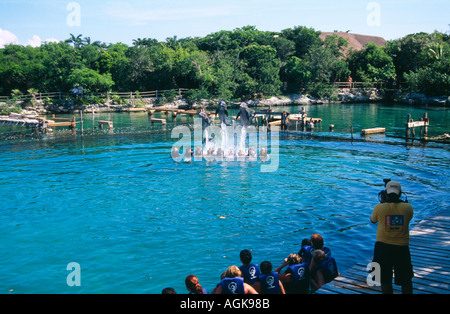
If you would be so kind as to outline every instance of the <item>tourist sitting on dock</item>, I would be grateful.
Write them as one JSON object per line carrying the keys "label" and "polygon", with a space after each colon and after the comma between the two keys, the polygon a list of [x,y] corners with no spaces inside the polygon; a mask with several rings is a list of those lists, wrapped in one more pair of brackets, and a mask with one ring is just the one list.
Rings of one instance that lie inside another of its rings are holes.
{"label": "tourist sitting on dock", "polygon": [[246,156],[243,149],[240,149],[238,152],[238,153],[236,157],[237,160],[240,161],[245,161],[246,157]]}
{"label": "tourist sitting on dock", "polygon": [[171,155],[172,159],[174,159],[174,160],[180,157],[179,149],[176,147],[175,146],[172,150]]}
{"label": "tourist sitting on dock", "polygon": [[189,294],[207,294],[207,290],[200,285],[199,283],[199,279],[194,275],[188,275],[185,279],[185,283],[186,287],[189,292]]}
{"label": "tourist sitting on dock", "polygon": [[234,265],[227,268],[225,278],[221,280],[221,282],[214,292],[216,294],[258,294],[258,292],[250,285],[244,282],[244,279],[242,278],[242,274],[240,270],[237,266]]}
{"label": "tourist sitting on dock", "polygon": [[259,157],[262,162],[268,161],[270,158],[270,157],[267,152],[267,149],[265,148],[261,148],[259,153]]}
{"label": "tourist sitting on dock", "polygon": [[253,147],[250,147],[248,153],[249,160],[250,159],[258,158],[257,157],[257,155]]}
{"label": "tourist sitting on dock", "polygon": [[201,157],[203,154],[201,147],[197,147],[194,154],[194,157]]}
{"label": "tourist sitting on dock", "polygon": [[272,270],[272,263],[268,261],[263,261],[260,268],[261,270],[261,274],[258,278],[258,280],[253,286],[258,293],[262,294],[285,294],[284,286],[283,285],[279,278],[278,272]]}
{"label": "tourist sitting on dock", "polygon": [[183,157],[185,162],[190,162],[192,161],[193,153],[192,149],[188,148],[185,153]]}
{"label": "tourist sitting on dock", "polygon": [[327,257],[327,258],[331,257],[331,251],[328,247],[324,247],[324,242],[323,237],[319,234],[316,233],[311,235],[310,242],[311,240],[311,245],[306,245],[302,246],[298,254],[304,259],[304,261],[309,263],[311,260],[312,254],[314,251],[319,249],[324,251]]}
{"label": "tourist sitting on dock", "polygon": [[215,155],[217,161],[222,161],[224,156],[224,151],[220,148],[218,148]]}
{"label": "tourist sitting on dock", "polygon": [[[297,254],[290,254],[283,262],[275,271],[279,273],[279,277],[284,286],[285,290],[287,294],[308,294],[310,285],[309,267],[309,263],[303,262],[302,258]],[[286,266],[289,266],[283,275],[280,271]]]}
{"label": "tourist sitting on dock", "polygon": [[244,282],[249,284],[252,285],[257,281],[260,274],[260,269],[258,265],[259,264],[251,264],[252,258],[252,254],[249,250],[245,249],[240,252],[240,258],[242,265],[238,268],[241,270],[243,278],[244,278]]}
{"label": "tourist sitting on dock", "polygon": [[204,156],[205,160],[210,161],[210,162],[214,160],[214,150],[211,146],[206,152],[205,154],[204,152]]}
{"label": "tourist sitting on dock", "polygon": [[232,160],[231,161],[235,160],[235,153],[233,149],[230,149],[226,157],[228,161]]}
{"label": "tourist sitting on dock", "polygon": [[325,284],[330,282],[340,275],[337,266],[335,259],[332,257],[327,257],[323,250],[318,249],[313,252],[311,261],[310,266],[310,280],[312,288],[316,290]]}

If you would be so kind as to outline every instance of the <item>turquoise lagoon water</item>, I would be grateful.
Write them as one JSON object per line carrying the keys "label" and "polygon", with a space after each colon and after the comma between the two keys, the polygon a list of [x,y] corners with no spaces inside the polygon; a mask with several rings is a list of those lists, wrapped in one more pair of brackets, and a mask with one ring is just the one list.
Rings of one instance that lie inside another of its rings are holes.
{"label": "turquoise lagoon water", "polygon": [[[167,126],[151,125],[146,114],[135,113],[84,115],[83,137],[79,125],[76,136],[65,130],[57,130],[53,135],[33,136],[19,128],[2,127],[0,150],[0,197],[2,205],[0,219],[0,293],[144,293],[159,294],[164,287],[172,286],[180,293],[186,293],[184,278],[191,273],[197,275],[202,285],[211,291],[219,280],[220,274],[230,265],[240,265],[239,252],[243,249],[251,249],[256,263],[267,259],[277,267],[288,254],[298,252],[301,240],[316,232],[321,233],[337,260],[341,271],[371,257],[377,227],[369,222],[369,217],[385,178],[400,180],[415,210],[413,225],[428,215],[449,208],[449,145],[435,143],[405,142],[403,126],[406,114],[410,113],[415,120],[426,111],[431,119],[430,135],[435,136],[449,131],[449,110],[444,109],[401,107],[377,104],[356,105],[327,105],[306,107],[310,117],[323,117],[322,127],[316,127],[313,133],[293,130],[280,133],[279,154],[279,169],[275,172],[261,172],[261,162],[175,163],[170,157],[170,150],[176,139],[171,139],[171,131],[175,125],[193,126],[188,118],[178,117],[175,122],[169,117]],[[66,280],[71,271],[66,268],[73,261],[81,266],[81,286],[69,287]],[[364,140],[358,135],[360,128],[387,127],[387,134],[374,136]],[[114,120],[114,131],[93,129],[98,120]],[[353,142],[349,131],[352,123],[355,131]],[[330,133],[327,126],[335,123],[335,131]],[[280,108],[298,112],[296,107]]]}

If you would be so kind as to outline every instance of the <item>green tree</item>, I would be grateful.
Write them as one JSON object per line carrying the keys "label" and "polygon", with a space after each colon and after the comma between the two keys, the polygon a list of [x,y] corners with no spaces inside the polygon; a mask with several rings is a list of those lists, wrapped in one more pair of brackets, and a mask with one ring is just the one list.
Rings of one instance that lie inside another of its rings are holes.
{"label": "green tree", "polygon": [[352,76],[355,81],[368,82],[381,82],[392,83],[396,76],[394,63],[391,57],[388,55],[383,47],[379,47],[373,43],[368,43],[364,49],[360,51],[352,51],[348,59],[349,67]]}
{"label": "green tree", "polygon": [[43,69],[38,49],[28,46],[26,47],[18,45],[7,45],[5,48],[0,50],[0,89],[3,95],[9,95],[14,88],[24,92],[30,88],[39,88],[38,84],[40,77],[43,72]]}
{"label": "green tree", "polygon": [[311,79],[313,82],[326,83],[332,83],[345,80],[348,76],[350,72],[346,63],[345,60],[341,59],[336,55],[334,50],[323,46],[318,46],[311,49],[309,53],[306,55],[305,60],[309,65],[309,70],[311,73]]}
{"label": "green tree", "polygon": [[321,32],[320,31],[316,31],[312,28],[308,28],[303,26],[296,26],[298,27],[286,29],[281,32],[281,36],[286,38],[294,42],[295,46],[295,56],[302,59],[307,54],[315,47],[321,46],[322,42],[319,36],[320,36]]}
{"label": "green tree", "polygon": [[86,90],[94,92],[104,92],[109,91],[114,84],[111,78],[111,74],[106,74],[102,75],[95,71],[91,69],[85,68],[80,69],[75,69],[68,78],[68,83],[73,86],[79,84]]}
{"label": "green tree", "polygon": [[423,33],[411,34],[397,40],[389,41],[386,46],[386,52],[393,60],[396,70],[397,75],[399,79],[403,78],[403,74],[418,70],[422,66],[426,65],[427,61],[423,52],[434,43],[439,42],[436,33],[430,34],[422,32]]}
{"label": "green tree", "polygon": [[[281,83],[279,78],[280,64],[280,60],[276,57],[277,51],[273,48],[269,46],[262,46],[257,44],[253,44],[244,48],[240,55],[242,61],[241,65],[243,70],[248,76],[240,76],[246,80],[250,78],[255,82],[250,84],[255,86],[254,93],[261,95],[276,95],[280,93]],[[246,83],[245,81],[240,83]]]}
{"label": "green tree", "polygon": [[48,43],[40,47],[40,53],[42,65],[41,79],[37,87],[41,92],[68,91],[74,86],[69,83],[67,79],[71,74],[73,69],[81,67],[82,65],[80,58],[74,49],[67,43],[60,42],[58,43]]}
{"label": "green tree", "polygon": [[288,92],[299,92],[303,88],[307,86],[311,82],[312,76],[311,70],[311,65],[307,62],[293,55],[286,64],[281,68],[280,75],[281,79],[288,84]]}

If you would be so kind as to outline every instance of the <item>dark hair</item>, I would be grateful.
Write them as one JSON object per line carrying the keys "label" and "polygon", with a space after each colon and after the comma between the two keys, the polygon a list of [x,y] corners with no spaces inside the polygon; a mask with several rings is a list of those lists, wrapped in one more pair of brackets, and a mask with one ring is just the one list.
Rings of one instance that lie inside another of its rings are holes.
{"label": "dark hair", "polygon": [[301,244],[302,248],[304,246],[311,246],[312,244],[311,240],[307,238],[306,238],[302,240]]}
{"label": "dark hair", "polygon": [[176,289],[174,289],[170,287],[166,287],[168,288],[164,288],[162,291],[162,294],[177,294],[175,290]]}
{"label": "dark hair", "polygon": [[200,286],[198,278],[194,275],[188,275],[185,280],[185,284],[187,289],[192,292],[196,294],[203,294],[203,290],[201,284]]}
{"label": "dark hair", "polygon": [[240,258],[242,263],[247,265],[248,263],[249,265],[252,260],[252,255],[250,251],[246,249],[245,249],[240,252]]}
{"label": "dark hair", "polygon": [[260,269],[262,274],[267,275],[271,273],[272,271],[272,263],[268,261],[263,261],[260,265]]}

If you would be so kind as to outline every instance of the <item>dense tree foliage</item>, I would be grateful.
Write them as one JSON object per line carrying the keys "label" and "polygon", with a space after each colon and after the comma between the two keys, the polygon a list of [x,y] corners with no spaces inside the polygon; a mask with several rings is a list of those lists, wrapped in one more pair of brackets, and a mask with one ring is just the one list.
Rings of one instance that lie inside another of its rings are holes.
{"label": "dense tree foliage", "polygon": [[351,51],[346,58],[342,53],[342,48],[347,46],[348,42],[337,35],[328,36],[323,42],[320,38],[320,32],[313,29],[299,26],[278,32],[259,31],[253,26],[247,26],[231,31],[219,31],[200,38],[168,38],[163,42],[149,38],[137,38],[130,47],[122,43],[108,44],[97,41],[93,42],[89,37],[71,35],[65,42],[47,43],[35,48],[11,44],[0,50],[0,95],[10,96],[15,91],[26,93],[31,89],[41,92],[69,91],[77,84],[82,84],[85,90],[94,92],[164,90],[176,88],[186,88],[198,90],[196,94],[192,93],[191,97],[213,97],[223,99],[245,99],[257,96],[267,96],[285,93],[297,93],[303,89],[310,88],[312,82],[325,84],[346,80],[350,74],[354,81],[372,82],[379,81],[390,83],[396,78],[411,90],[433,94],[449,94],[450,68],[449,56],[450,50],[449,36],[438,32],[431,34],[422,33],[410,35],[390,42],[384,48],[369,43],[363,51]]}

